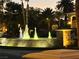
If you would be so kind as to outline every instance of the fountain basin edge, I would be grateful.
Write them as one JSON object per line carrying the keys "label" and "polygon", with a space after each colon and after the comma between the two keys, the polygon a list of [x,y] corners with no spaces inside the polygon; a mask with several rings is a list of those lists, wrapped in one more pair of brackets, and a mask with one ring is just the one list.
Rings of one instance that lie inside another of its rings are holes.
{"label": "fountain basin edge", "polygon": [[59,44],[56,44],[58,40],[55,38],[50,39],[46,38],[33,39],[33,38],[25,40],[26,39],[16,38],[6,38],[6,44],[2,44],[1,41],[5,38],[0,38],[0,46],[5,47],[5,46],[8,47],[16,47],[20,48],[18,47],[25,48],[51,48],[58,47]]}

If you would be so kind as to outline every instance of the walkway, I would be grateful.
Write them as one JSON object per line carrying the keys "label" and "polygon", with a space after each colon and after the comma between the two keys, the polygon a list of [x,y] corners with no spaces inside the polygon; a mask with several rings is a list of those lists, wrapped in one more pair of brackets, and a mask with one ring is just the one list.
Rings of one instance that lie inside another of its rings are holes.
{"label": "walkway", "polygon": [[28,59],[79,59],[79,50],[75,50],[63,49],[60,49],[56,50],[49,50],[38,53],[34,53],[28,54],[23,56],[23,58]]}

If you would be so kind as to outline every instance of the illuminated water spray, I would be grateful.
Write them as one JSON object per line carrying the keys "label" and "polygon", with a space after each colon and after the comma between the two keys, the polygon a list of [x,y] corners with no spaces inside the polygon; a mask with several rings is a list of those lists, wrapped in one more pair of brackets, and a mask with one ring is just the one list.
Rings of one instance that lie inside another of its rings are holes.
{"label": "illuminated water spray", "polygon": [[48,36],[48,38],[51,39],[52,37],[51,38],[51,33],[49,31]]}
{"label": "illuminated water spray", "polygon": [[23,38],[22,36],[23,39],[28,39],[29,41],[30,37],[28,31],[28,25],[26,25],[25,30],[23,34]]}
{"label": "illuminated water spray", "polygon": [[34,39],[38,39],[38,36],[36,30],[36,26],[35,28]]}
{"label": "illuminated water spray", "polygon": [[[29,4],[28,5],[29,0],[25,0],[27,3],[26,14],[26,23],[25,30],[23,34],[23,37],[22,38],[26,40],[26,39],[29,40],[30,38],[28,31],[28,16]],[[23,1],[22,2],[23,4]],[[25,19],[24,18],[24,20],[25,20]]]}
{"label": "illuminated water spray", "polygon": [[23,37],[22,32],[21,26],[19,31],[20,33],[19,37],[22,38]]}
{"label": "illuminated water spray", "polygon": [[[29,4],[28,5],[29,0],[24,0],[27,2],[26,15],[26,23],[25,30],[23,34],[22,39],[29,40],[30,38],[28,31],[28,16]],[[34,38],[32,39],[38,39],[37,32],[36,31],[36,27],[35,29]],[[52,37],[51,38],[51,33],[49,31],[49,36],[47,37],[51,39]],[[23,2],[22,1],[22,3],[23,3]]]}

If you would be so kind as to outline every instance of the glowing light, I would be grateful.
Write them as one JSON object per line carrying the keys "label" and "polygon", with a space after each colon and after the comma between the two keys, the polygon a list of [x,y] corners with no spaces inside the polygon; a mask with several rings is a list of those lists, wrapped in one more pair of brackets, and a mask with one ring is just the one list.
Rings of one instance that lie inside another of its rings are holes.
{"label": "glowing light", "polygon": [[23,40],[13,39],[1,38],[0,39],[0,43],[2,39],[3,40],[2,43],[4,44],[0,44],[0,46],[4,46],[13,47],[41,47],[39,48],[43,47],[42,48],[54,46],[56,45],[54,44],[56,39],[55,40],[51,40],[49,39],[48,41],[48,38],[40,38],[40,40],[35,40],[31,38],[31,40]]}
{"label": "glowing light", "polygon": [[49,32],[48,40],[49,39],[53,38],[51,37],[51,33]]}
{"label": "glowing light", "polygon": [[7,28],[5,24],[3,22],[2,32],[6,32],[7,30]]}
{"label": "glowing light", "polygon": [[38,39],[38,34],[37,36],[36,27],[35,30],[34,39]]}
{"label": "glowing light", "polygon": [[8,41],[9,42],[5,45],[8,46],[16,46],[15,42],[16,44],[16,41],[15,40],[12,40]]}
{"label": "glowing light", "polygon": [[17,47],[28,47],[28,45],[26,41],[20,41],[17,45]]}
{"label": "glowing light", "polygon": [[48,43],[44,41],[39,41],[32,47],[48,47]]}
{"label": "glowing light", "polygon": [[22,38],[26,40],[29,40],[30,38],[28,31],[28,25],[26,25],[24,33]]}
{"label": "glowing light", "polygon": [[62,38],[63,42],[63,46],[65,47],[69,47],[67,46],[71,45],[71,31],[73,30],[69,29],[61,29],[56,31],[61,31],[63,34],[63,38],[62,36],[63,40]]}
{"label": "glowing light", "polygon": [[2,38],[1,43],[2,46],[4,46],[8,43],[7,42],[6,38]]}
{"label": "glowing light", "polygon": [[64,31],[63,34],[63,43],[64,41],[63,45],[66,47],[71,44],[71,38],[70,31]]}
{"label": "glowing light", "polygon": [[52,25],[52,30],[54,30],[58,28],[58,25],[56,24],[54,25]]}
{"label": "glowing light", "polygon": [[70,21],[67,23],[70,25],[72,25],[72,22]]}
{"label": "glowing light", "polygon": [[20,33],[20,38],[22,38],[23,34],[22,36],[22,31],[21,26],[19,31]]}

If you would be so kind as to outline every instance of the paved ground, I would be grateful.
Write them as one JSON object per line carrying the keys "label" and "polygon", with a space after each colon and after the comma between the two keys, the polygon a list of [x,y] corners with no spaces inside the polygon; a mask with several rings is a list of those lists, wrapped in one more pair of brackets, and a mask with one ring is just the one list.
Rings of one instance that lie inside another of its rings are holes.
{"label": "paved ground", "polygon": [[22,55],[32,53],[40,51],[38,50],[25,50],[19,49],[21,50],[17,49],[8,49],[0,48],[0,59],[22,59]]}
{"label": "paved ground", "polygon": [[33,53],[22,56],[26,59],[79,59],[79,50],[75,50],[63,49],[59,49],[57,50],[49,50],[38,53]]}
{"label": "paved ground", "polygon": [[[46,58],[51,59],[58,59],[56,58],[60,59],[58,58],[62,59],[79,59],[79,50],[75,50],[63,49],[49,50],[42,50],[44,51],[36,50],[27,50],[13,49],[8,49],[0,48],[0,59],[22,59],[22,56],[25,57],[27,58],[25,59],[29,59],[30,56],[30,59],[34,59],[32,58],[37,59],[48,59]],[[77,58],[75,58],[75,57],[76,57]]]}

